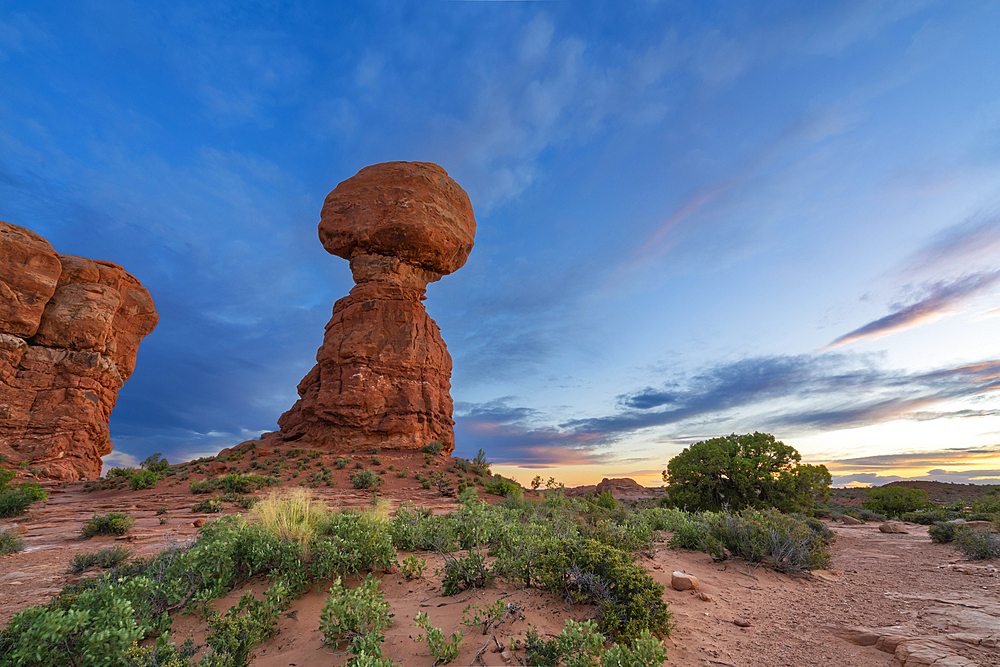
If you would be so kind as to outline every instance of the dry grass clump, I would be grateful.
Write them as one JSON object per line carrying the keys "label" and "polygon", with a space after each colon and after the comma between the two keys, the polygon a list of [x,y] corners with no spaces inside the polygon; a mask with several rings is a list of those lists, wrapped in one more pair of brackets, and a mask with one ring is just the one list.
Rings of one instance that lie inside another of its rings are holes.
{"label": "dry grass clump", "polygon": [[310,541],[319,531],[329,515],[330,511],[322,501],[316,498],[312,491],[305,488],[300,487],[271,493],[260,500],[251,510],[251,519],[258,528],[283,540],[298,542],[306,550]]}

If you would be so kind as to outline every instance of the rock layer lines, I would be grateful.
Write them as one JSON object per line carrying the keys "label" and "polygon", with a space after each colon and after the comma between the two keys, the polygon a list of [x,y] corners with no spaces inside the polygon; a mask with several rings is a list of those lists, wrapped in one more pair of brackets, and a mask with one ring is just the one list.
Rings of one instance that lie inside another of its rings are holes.
{"label": "rock layer lines", "polygon": [[396,449],[417,449],[431,442],[441,442],[443,453],[450,453],[454,446],[450,377],[453,363],[436,324],[422,306],[427,284],[462,267],[474,244],[475,220],[468,194],[437,165],[418,162],[390,162],[367,167],[340,185],[326,197],[319,226],[319,238],[328,252],[349,260],[355,284],[349,295],[337,301],[314,367],[298,385],[299,401],[278,420],[282,441],[300,441],[318,449],[339,450],[366,445]]}
{"label": "rock layer lines", "polygon": [[116,264],[56,253],[47,241],[30,230],[0,221],[0,452],[16,463],[26,461],[44,477],[65,480],[100,477],[101,457],[112,451],[108,422],[119,391],[134,369],[140,341],[156,327],[158,318],[151,296],[138,280]]}

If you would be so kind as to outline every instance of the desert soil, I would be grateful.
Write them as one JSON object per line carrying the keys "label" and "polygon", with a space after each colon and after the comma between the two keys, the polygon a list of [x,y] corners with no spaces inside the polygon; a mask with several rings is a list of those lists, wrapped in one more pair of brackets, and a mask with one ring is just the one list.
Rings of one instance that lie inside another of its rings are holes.
{"label": "desert soil", "polygon": [[[997,561],[968,563],[950,546],[930,542],[926,527],[906,524],[907,534],[885,534],[873,523],[858,526],[830,525],[836,534],[830,569],[797,576],[759,568],[750,571],[743,561],[714,562],[704,553],[672,549],[660,542],[654,556],[636,558],[665,588],[675,627],[668,640],[670,665],[734,667],[940,665],[1000,666],[1000,574]],[[138,555],[151,555],[166,547],[195,539],[194,520],[219,516],[191,513],[191,505],[206,496],[191,496],[186,483],[135,492],[127,489],[84,493],[81,483],[49,488],[50,499],[33,507],[28,518],[0,520],[0,528],[14,528],[27,539],[27,550],[0,558],[0,623],[5,625],[16,611],[45,602],[81,575],[66,574],[67,563],[74,554],[93,551],[111,544],[125,544]],[[435,663],[425,644],[418,644],[414,615],[421,610],[447,634],[465,632],[463,650],[453,665],[518,665],[525,653],[514,649],[532,625],[544,636],[558,634],[569,617],[578,620],[594,617],[592,607],[567,605],[550,594],[499,582],[483,590],[444,598],[435,571],[444,565],[439,555],[419,553],[429,564],[424,578],[408,582],[399,571],[375,573],[396,618],[387,633],[384,654],[402,665],[430,667]],[[278,636],[256,650],[256,666],[344,665],[348,656],[343,648],[324,646],[317,624],[325,596],[313,592],[298,599],[281,619]],[[388,474],[381,495],[395,507],[406,499],[444,513],[455,507],[453,499]],[[138,519],[129,536],[78,540],[81,525],[95,512],[127,511]],[[508,604],[508,620],[495,629],[494,638],[462,622],[464,609],[472,603],[483,607],[500,598]],[[340,484],[315,490],[332,507],[362,506],[370,502],[373,494]],[[173,627],[174,639],[203,638],[202,624],[192,617],[177,617]],[[697,576],[702,595],[670,588],[673,570]],[[246,591],[263,592],[267,582],[254,581],[216,602],[216,608],[227,609]],[[396,462],[418,469],[420,457]],[[165,524],[156,509],[167,507]]]}

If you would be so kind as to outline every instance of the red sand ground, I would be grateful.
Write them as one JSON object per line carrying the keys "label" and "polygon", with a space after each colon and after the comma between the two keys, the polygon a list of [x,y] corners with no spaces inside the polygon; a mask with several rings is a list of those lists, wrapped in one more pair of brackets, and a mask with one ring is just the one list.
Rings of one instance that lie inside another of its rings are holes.
{"label": "red sand ground", "polygon": [[[831,569],[804,575],[786,575],[760,568],[750,573],[742,560],[717,563],[704,553],[670,549],[663,541],[652,558],[637,556],[638,562],[667,587],[666,595],[676,626],[669,639],[669,666],[777,667],[781,666],[1000,665],[1000,578],[996,562],[965,564],[951,546],[931,543],[925,527],[908,525],[909,534],[881,534],[876,523],[850,527],[837,524]],[[187,485],[205,474],[193,474],[185,481],[173,476],[149,491],[111,490],[84,493],[82,482],[49,489],[49,500],[32,507],[29,518],[0,520],[0,527],[21,531],[28,543],[26,551],[0,558],[0,622],[6,624],[14,613],[30,605],[41,604],[79,577],[65,573],[71,556],[112,544],[125,544],[142,556],[195,538],[194,519],[218,517],[191,513],[191,505],[207,496],[191,496]],[[419,632],[412,619],[419,610],[428,613],[431,623],[446,633],[465,632],[465,643],[455,665],[518,665],[524,651],[513,651],[508,662],[495,648],[523,640],[528,626],[535,626],[543,636],[559,634],[566,620],[592,618],[593,608],[567,605],[550,594],[501,582],[474,593],[442,598],[439,578],[433,573],[444,565],[437,554],[419,553],[429,564],[423,579],[408,582],[400,572],[376,572],[396,618],[387,632],[384,654],[401,664],[430,667],[435,661],[425,645],[413,641]],[[344,665],[348,654],[323,645],[317,619],[326,597],[313,592],[295,601],[281,619],[278,636],[256,650],[256,666]],[[454,500],[420,487],[411,472],[445,468],[451,461],[438,457],[429,469],[423,469],[424,455],[380,453],[381,467],[409,468],[411,474],[403,480],[388,471],[380,494],[395,507],[407,499],[441,513],[455,508]],[[135,528],[125,538],[78,539],[80,528],[93,512],[102,513],[125,510],[137,518]],[[463,608],[474,602],[483,607],[499,598],[511,605],[511,619],[497,628],[495,643],[477,629],[462,624]],[[352,490],[347,477],[354,467],[335,471],[336,487],[319,486],[315,492],[332,507],[362,506],[371,502],[372,492]],[[908,656],[895,662],[892,653],[848,641],[868,641],[891,632],[926,642],[941,655],[933,660],[923,644],[911,642]],[[675,569],[696,575],[709,599],[670,589],[670,575]],[[173,636],[178,642],[190,633],[198,641],[204,634],[197,619],[181,616],[174,621]],[[267,583],[252,582],[214,603],[217,609],[229,608],[247,589],[260,593]],[[868,639],[842,629],[849,626],[881,627],[900,626],[898,630],[877,632]],[[167,507],[163,525],[155,510]],[[733,624],[736,619],[750,623],[746,628]]]}

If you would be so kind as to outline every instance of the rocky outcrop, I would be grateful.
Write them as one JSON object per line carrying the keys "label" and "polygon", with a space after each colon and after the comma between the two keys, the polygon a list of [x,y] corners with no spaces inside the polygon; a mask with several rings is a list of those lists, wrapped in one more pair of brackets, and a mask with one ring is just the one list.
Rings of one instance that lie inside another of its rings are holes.
{"label": "rocky outcrop", "polygon": [[349,260],[355,285],[348,296],[337,301],[314,367],[298,385],[299,401],[278,420],[281,431],[265,438],[269,441],[298,441],[318,449],[339,451],[365,445],[395,449],[417,449],[432,442],[440,442],[442,453],[451,453],[454,443],[450,381],[452,361],[436,323],[427,315],[423,303],[427,284],[462,267],[474,244],[475,221],[468,195],[438,165],[416,162],[391,162],[367,167],[332,191],[324,202],[318,234],[327,252]]}
{"label": "rocky outcrop", "polygon": [[118,392],[134,369],[140,340],[154,329],[159,319],[148,291],[134,277],[116,264],[56,253],[46,240],[29,230],[0,221],[0,453],[14,463],[26,461],[44,477],[65,480],[100,477],[101,457],[112,451],[108,423]]}

